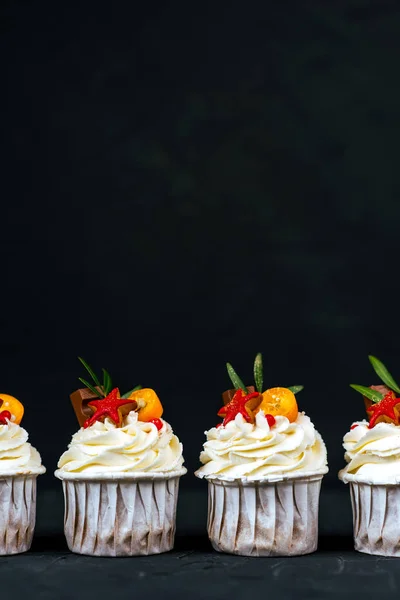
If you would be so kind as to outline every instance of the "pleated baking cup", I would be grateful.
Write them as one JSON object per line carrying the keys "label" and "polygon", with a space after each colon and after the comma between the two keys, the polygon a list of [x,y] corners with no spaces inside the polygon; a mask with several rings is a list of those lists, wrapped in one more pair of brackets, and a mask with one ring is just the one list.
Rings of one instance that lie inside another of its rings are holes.
{"label": "pleated baking cup", "polygon": [[176,511],[180,477],[186,473],[186,468],[168,473],[115,474],[84,476],[59,470],[54,474],[62,481],[65,501],[64,530],[69,549],[74,553],[86,555],[116,557],[158,554],[169,551],[173,548],[176,525]]}
{"label": "pleated baking cup", "polygon": [[30,549],[34,532],[36,517],[36,484],[37,474],[29,474],[25,475],[0,475],[0,555],[11,555],[25,552]]}
{"label": "pleated baking cup", "polygon": [[231,480],[215,477],[207,476],[209,492],[208,511],[208,534],[215,551],[253,557],[280,556],[293,556],[313,553],[318,547],[318,517],[321,480],[328,469],[323,469],[317,473],[287,477],[281,476],[254,481],[249,479]]}
{"label": "pleated baking cup", "polygon": [[354,546],[357,551],[369,554],[393,557],[400,557],[400,482],[372,484],[350,474],[341,474],[340,478],[349,485],[352,505],[353,521]]}

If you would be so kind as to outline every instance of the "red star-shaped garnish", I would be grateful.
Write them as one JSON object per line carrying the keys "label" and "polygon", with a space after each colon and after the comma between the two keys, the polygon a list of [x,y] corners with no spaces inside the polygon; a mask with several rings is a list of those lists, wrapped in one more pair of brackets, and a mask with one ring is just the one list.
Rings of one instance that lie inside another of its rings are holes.
{"label": "red star-shaped garnish", "polygon": [[136,404],[135,400],[120,398],[119,388],[115,388],[104,398],[90,401],[87,405],[95,409],[95,413],[89,418],[85,422],[83,426],[86,428],[90,426],[96,421],[103,420],[107,417],[111,419],[118,426],[120,426],[122,421],[122,416],[119,409],[123,406],[129,404]]}
{"label": "red star-shaped garnish", "polygon": [[386,417],[391,420],[394,424],[399,425],[399,416],[400,408],[396,411],[397,415],[394,411],[395,407],[400,404],[400,398],[396,398],[394,392],[390,391],[390,392],[386,394],[382,400],[374,404],[369,408],[368,413],[372,415],[369,422],[369,427],[370,429],[377,424],[377,419],[382,416]]}
{"label": "red star-shaped garnish", "polygon": [[220,409],[217,415],[225,418],[222,424],[224,426],[231,421],[234,420],[237,414],[241,414],[247,422],[251,422],[251,417],[246,406],[250,399],[257,398],[261,395],[257,392],[255,392],[245,395],[242,389],[238,389],[235,393],[231,401]]}

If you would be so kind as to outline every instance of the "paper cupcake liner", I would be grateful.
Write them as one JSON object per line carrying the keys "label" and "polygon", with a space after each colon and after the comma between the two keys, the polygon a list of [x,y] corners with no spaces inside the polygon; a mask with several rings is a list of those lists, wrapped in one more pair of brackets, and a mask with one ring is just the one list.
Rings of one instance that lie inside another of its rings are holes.
{"label": "paper cupcake liner", "polygon": [[115,480],[88,480],[65,478],[63,482],[65,506],[64,530],[69,549],[74,553],[97,556],[108,556],[112,557],[157,554],[171,550],[174,544],[176,513],[180,474],[176,475],[142,479],[136,478]]}
{"label": "paper cupcake liner", "polygon": [[355,481],[349,482],[353,514],[354,544],[357,551],[370,554],[396,557],[400,557],[400,485],[373,485]]}
{"label": "paper cupcake liner", "polygon": [[247,480],[244,485],[241,481],[227,481],[209,478],[208,534],[214,549],[220,552],[249,556],[290,556],[307,554],[316,551],[318,540],[318,520],[319,498],[322,474],[314,476],[285,480],[278,482],[251,482]]}
{"label": "paper cupcake liner", "polygon": [[35,525],[36,515],[36,475],[23,475],[19,476],[0,476],[0,555],[11,555],[25,552],[29,550],[32,542]]}

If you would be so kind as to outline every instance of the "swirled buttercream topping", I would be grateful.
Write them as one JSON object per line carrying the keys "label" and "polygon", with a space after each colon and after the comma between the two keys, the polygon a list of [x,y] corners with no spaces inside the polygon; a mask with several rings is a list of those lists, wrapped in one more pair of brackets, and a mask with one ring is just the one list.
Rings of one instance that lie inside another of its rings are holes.
{"label": "swirled buttercream topping", "polygon": [[166,473],[181,469],[183,464],[182,445],[174,434],[170,425],[162,419],[162,427],[159,431],[154,423],[138,421],[138,416],[136,412],[130,412],[124,419],[121,427],[117,427],[108,417],[102,422],[96,422],[86,429],[82,428],[74,435],[67,451],[61,457],[58,464],[59,471],[85,475],[99,473],[136,473],[145,472]]}
{"label": "swirled buttercream topping", "polygon": [[224,427],[213,428],[206,433],[207,439],[199,460],[204,464],[195,474],[200,477],[216,477],[234,479],[245,477],[256,480],[272,476],[322,472],[327,472],[327,454],[325,444],[309,418],[300,412],[295,422],[291,422],[285,417],[275,416],[275,424],[270,427],[264,414],[261,410],[256,416],[255,424],[247,423],[240,414]]}
{"label": "swirled buttercream topping", "polygon": [[0,425],[0,475],[6,475],[33,474],[37,475],[45,472],[45,468],[42,466],[40,454],[28,441],[28,434],[26,430],[9,420],[6,424]]}
{"label": "swirled buttercream topping", "polygon": [[354,423],[351,430],[344,436],[343,445],[345,449],[345,459],[348,463],[346,467],[340,471],[339,476],[345,482],[358,480],[373,484],[383,483],[395,483],[400,482],[400,427],[391,423],[379,423],[370,429],[366,420]]}

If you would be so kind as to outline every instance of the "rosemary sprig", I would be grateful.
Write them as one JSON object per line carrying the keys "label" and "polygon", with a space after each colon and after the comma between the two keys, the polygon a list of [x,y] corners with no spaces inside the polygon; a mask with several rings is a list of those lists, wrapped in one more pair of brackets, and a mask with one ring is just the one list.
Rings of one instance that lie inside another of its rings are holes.
{"label": "rosemary sprig", "polygon": [[[82,357],[78,357],[79,360],[85,368],[91,377],[94,383],[94,386],[85,379],[80,377],[78,379],[89,389],[98,397],[104,396],[105,397],[111,392],[112,388],[112,381],[111,377],[109,373],[106,369],[102,368],[103,378],[102,384],[91,367]],[[124,394],[121,398],[127,399],[135,391],[142,389],[142,385],[138,385],[132,389]]]}
{"label": "rosemary sprig", "polygon": [[[255,358],[253,370],[254,374],[255,387],[257,391],[261,394],[263,393],[263,367],[262,354],[258,352]],[[247,389],[243,382],[234,369],[230,363],[226,363],[228,374],[230,378],[235,389],[241,389],[247,394]],[[287,388],[294,394],[298,393],[305,388],[301,385],[297,385]]]}
{"label": "rosemary sprig", "polygon": [[[82,358],[78,356],[79,360],[85,368],[91,377],[95,385],[95,388],[85,380],[81,378],[77,378],[87,387],[94,393],[98,396],[106,396],[105,388],[104,384],[102,385],[93,370],[86,361]],[[95,390],[97,386],[101,390]],[[111,384],[111,377],[110,382]]]}
{"label": "rosemary sprig", "polygon": [[247,389],[246,387],[240,378],[237,374],[234,369],[230,363],[226,363],[228,374],[230,378],[235,389],[242,389],[247,395]]}
{"label": "rosemary sprig", "polygon": [[82,358],[78,356],[78,358],[79,360],[88,372],[96,385],[97,386],[101,387],[100,381],[99,380],[93,370],[86,361]]}
{"label": "rosemary sprig", "polygon": [[142,389],[142,386],[140,385],[138,385],[132,389],[124,394],[122,396],[123,399],[127,399],[132,393],[141,389]]}
{"label": "rosemary sprig", "polygon": [[255,358],[254,367],[254,376],[255,384],[257,391],[261,394],[263,390],[262,391],[263,383],[263,369],[262,354],[258,353]]}
{"label": "rosemary sprig", "polygon": [[79,377],[78,379],[90,390],[93,391],[91,392],[97,396],[95,397],[101,397],[103,394],[97,389],[93,386],[87,381],[83,378]]}
{"label": "rosemary sprig", "polygon": [[384,395],[377,391],[364,386],[353,384],[349,386],[354,389],[375,403],[379,402],[383,399]]}
{"label": "rosemary sprig", "polygon": [[368,357],[375,371],[378,376],[386,386],[398,393],[400,393],[400,388],[384,364],[377,358],[375,356],[369,355]]}
{"label": "rosemary sprig", "polygon": [[110,374],[104,368],[102,369],[103,375],[103,389],[106,396],[111,392],[112,388],[112,380]]}
{"label": "rosemary sprig", "polygon": [[293,394],[297,394],[298,393],[305,388],[303,387],[305,386],[299,385],[295,386],[292,386],[287,388],[291,391],[292,391]]}

